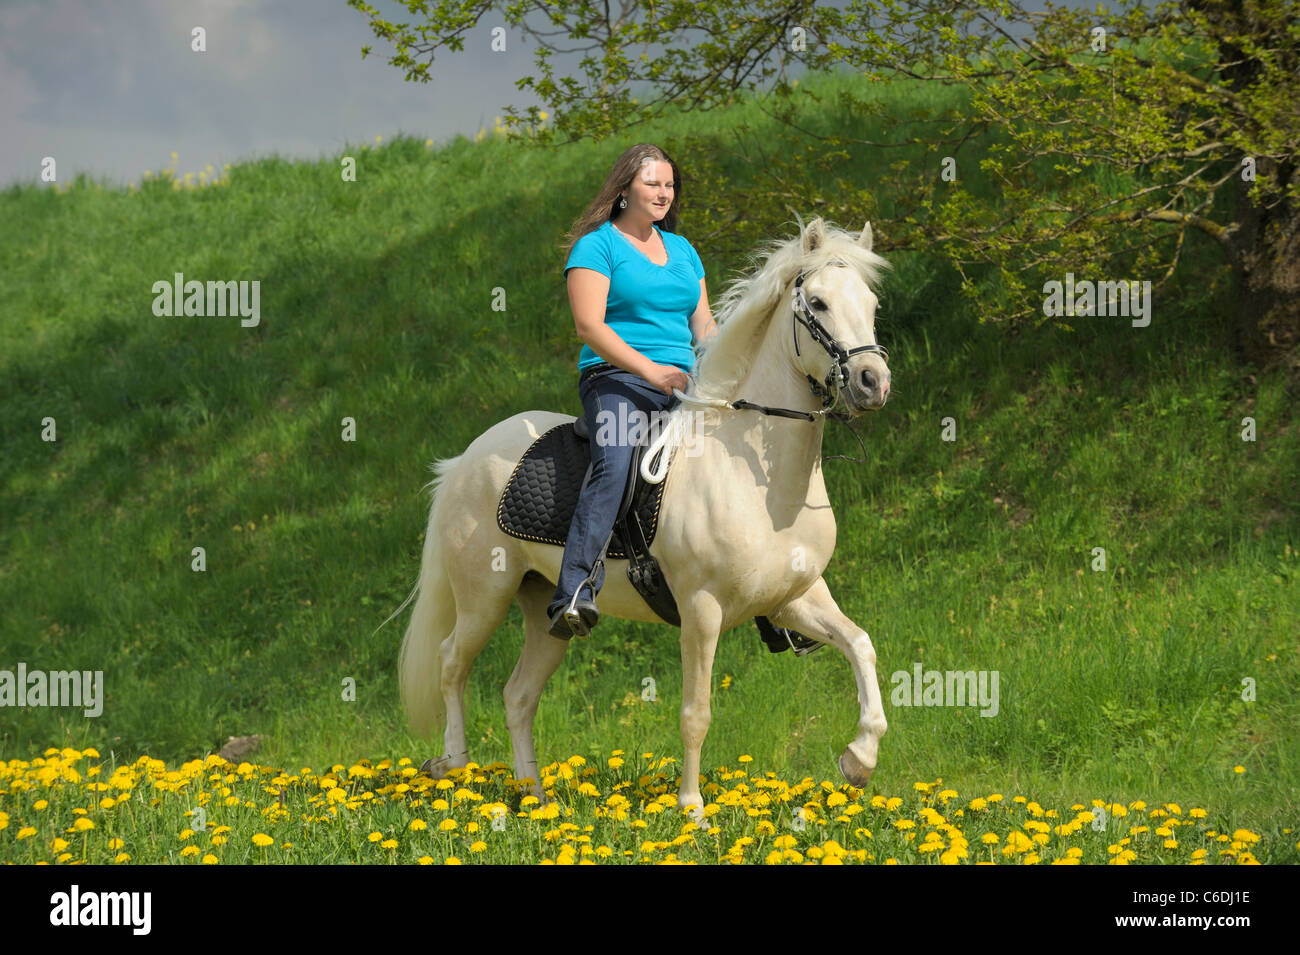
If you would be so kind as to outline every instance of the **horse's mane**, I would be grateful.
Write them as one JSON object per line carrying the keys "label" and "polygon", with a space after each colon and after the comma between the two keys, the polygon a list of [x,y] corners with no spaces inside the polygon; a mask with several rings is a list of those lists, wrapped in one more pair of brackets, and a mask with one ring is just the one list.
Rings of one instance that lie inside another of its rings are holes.
{"label": "horse's mane", "polygon": [[881,272],[888,264],[885,259],[859,244],[859,237],[828,223],[822,223],[824,239],[817,247],[805,255],[802,250],[805,235],[817,220],[805,225],[797,215],[799,233],[792,238],[770,240],[751,255],[752,275],[743,275],[731,281],[719,299],[715,318],[718,334],[702,349],[690,395],[712,398],[729,398],[750,370],[769,319],[784,302],[786,286],[803,270],[812,270],[836,260],[856,269],[868,287],[877,282]]}

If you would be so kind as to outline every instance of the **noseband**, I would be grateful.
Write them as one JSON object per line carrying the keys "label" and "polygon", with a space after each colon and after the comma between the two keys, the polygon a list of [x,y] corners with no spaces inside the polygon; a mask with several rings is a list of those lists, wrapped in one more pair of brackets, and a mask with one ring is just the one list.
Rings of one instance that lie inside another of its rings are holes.
{"label": "noseband", "polygon": [[[884,360],[888,360],[887,350],[879,344],[869,344],[847,350],[836,341],[816,317],[808,303],[802,285],[809,272],[802,272],[794,284],[792,334],[797,357],[801,355],[797,335],[797,324],[804,324],[811,338],[827,352],[832,361],[832,365],[823,382],[819,382],[810,375],[805,375],[815,396],[821,399],[823,408],[829,408],[834,402],[840,388],[846,387],[848,380],[848,361],[854,355],[861,352],[879,352]],[[842,262],[835,261],[828,265],[846,265]]]}

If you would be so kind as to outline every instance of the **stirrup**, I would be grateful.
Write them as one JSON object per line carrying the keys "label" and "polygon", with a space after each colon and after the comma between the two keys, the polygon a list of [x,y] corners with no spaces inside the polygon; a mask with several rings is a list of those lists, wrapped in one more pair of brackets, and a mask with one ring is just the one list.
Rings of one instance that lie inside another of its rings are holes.
{"label": "stirrup", "polygon": [[790,647],[794,652],[796,656],[804,656],[815,652],[826,646],[824,642],[817,641],[802,634],[785,628],[780,628]]}
{"label": "stirrup", "polygon": [[[563,619],[573,635],[579,637],[588,637],[599,618],[594,601],[585,601],[582,608],[578,608],[578,597],[586,583],[585,581],[575,592],[569,603],[562,611]],[[581,611],[589,609],[592,618],[589,623],[587,616]]]}
{"label": "stirrup", "polygon": [[[594,569],[593,574],[579,583],[568,604],[554,611],[550,618],[550,635],[562,639],[570,639],[574,637],[588,637],[591,630],[599,620],[599,612],[594,600],[595,594],[593,579]],[[589,588],[593,595],[592,600],[583,600],[579,607],[579,596],[584,588]]]}

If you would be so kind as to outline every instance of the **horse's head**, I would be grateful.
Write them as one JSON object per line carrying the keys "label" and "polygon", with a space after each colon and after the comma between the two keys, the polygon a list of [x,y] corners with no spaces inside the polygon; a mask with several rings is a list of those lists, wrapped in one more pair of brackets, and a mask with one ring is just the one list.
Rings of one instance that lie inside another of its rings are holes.
{"label": "horse's head", "polygon": [[879,300],[863,276],[874,276],[885,261],[872,252],[872,230],[868,221],[856,242],[841,232],[830,233],[820,217],[809,224],[802,237],[803,269],[791,285],[795,365],[807,376],[813,390],[825,404],[854,416],[883,407],[890,389],[891,375],[887,362],[887,353],[875,340],[875,316]]}

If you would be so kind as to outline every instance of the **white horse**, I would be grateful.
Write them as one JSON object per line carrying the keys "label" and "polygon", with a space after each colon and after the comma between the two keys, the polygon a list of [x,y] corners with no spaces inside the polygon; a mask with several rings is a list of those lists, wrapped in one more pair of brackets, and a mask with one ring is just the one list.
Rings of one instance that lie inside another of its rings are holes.
{"label": "white horse", "polygon": [[[854,671],[860,708],[857,733],[838,761],[842,773],[852,785],[864,787],[876,765],[879,741],[886,730],[872,642],[866,632],[839,610],[822,576],[835,549],[836,526],[822,477],[821,452],[827,410],[856,415],[883,406],[891,383],[884,350],[874,343],[875,282],[886,261],[873,252],[870,222],[858,238],[816,218],[790,240],[770,242],[753,277],[736,279],[723,294],[717,316],[719,331],[700,356],[696,378],[670,416],[690,416],[694,442],[688,454],[673,454],[652,551],[680,608],[683,690],[680,726],[685,750],[677,805],[701,813],[699,778],[702,745],[709,726],[712,665],[720,633],[760,616],[840,649]],[[526,624],[526,644],[503,693],[517,779],[533,779],[533,792],[541,797],[532,726],[543,687],[565,655],[569,641],[550,636],[546,609],[559,573],[564,548],[507,537],[496,525],[497,502],[518,461],[537,436],[573,417],[548,411],[526,411],[499,423],[475,439],[458,458],[437,461],[420,577],[407,602],[416,600],[400,653],[400,691],[412,730],[424,736],[445,714],[445,754],[424,764],[435,778],[468,764],[463,695],[473,662],[517,599]],[[661,623],[629,583],[626,560],[607,560],[606,582],[598,597],[601,617]],[[741,399],[796,414],[795,418],[730,407],[731,400]]]}

